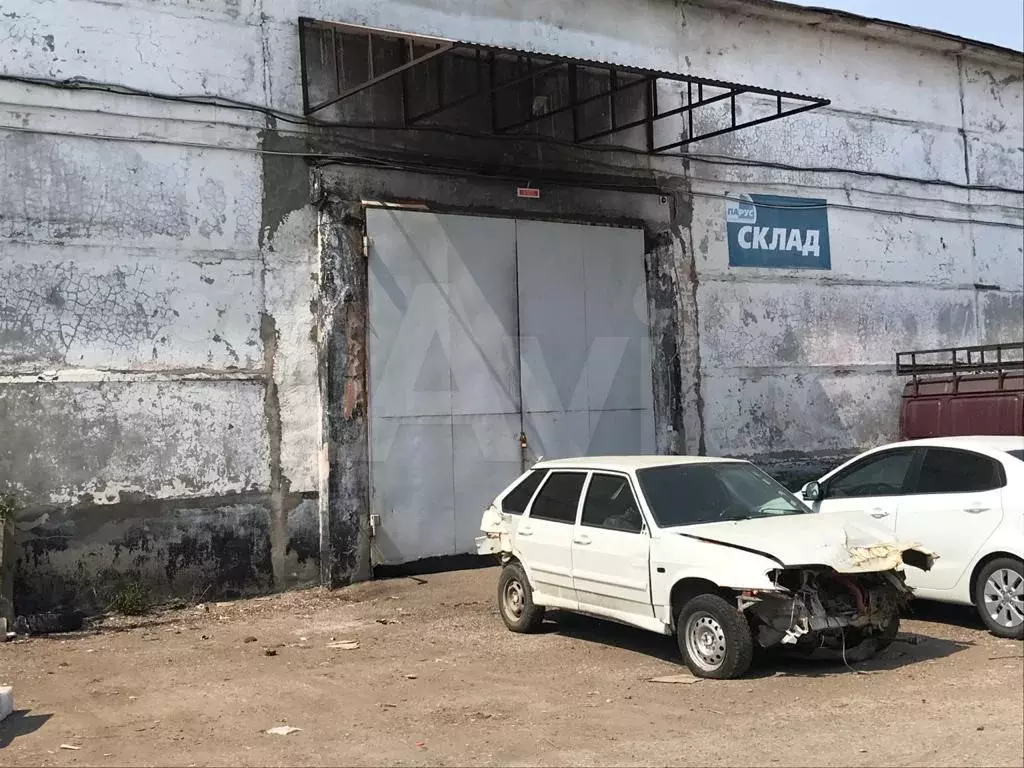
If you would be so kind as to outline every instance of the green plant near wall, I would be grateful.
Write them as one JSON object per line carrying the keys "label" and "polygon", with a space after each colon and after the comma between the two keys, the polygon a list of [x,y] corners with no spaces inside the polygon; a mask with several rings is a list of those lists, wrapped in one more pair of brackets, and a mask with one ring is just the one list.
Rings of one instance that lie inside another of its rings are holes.
{"label": "green plant near wall", "polygon": [[148,587],[138,582],[129,582],[118,589],[114,595],[110,605],[111,610],[126,616],[137,616],[147,614],[151,607],[151,601]]}
{"label": "green plant near wall", "polygon": [[5,522],[8,518],[12,518],[18,507],[16,498],[10,493],[0,494],[0,523]]}

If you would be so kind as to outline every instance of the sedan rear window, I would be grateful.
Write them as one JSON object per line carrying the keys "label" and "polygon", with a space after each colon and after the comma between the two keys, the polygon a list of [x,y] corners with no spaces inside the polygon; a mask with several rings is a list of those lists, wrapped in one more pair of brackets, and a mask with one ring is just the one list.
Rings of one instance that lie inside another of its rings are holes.
{"label": "sedan rear window", "polygon": [[968,493],[986,491],[1002,487],[1006,484],[1001,465],[996,461],[983,455],[968,451],[933,447],[928,447],[926,451],[917,483],[916,493],[922,494],[941,493]]}
{"label": "sedan rear window", "polygon": [[650,509],[660,528],[713,522],[741,520],[794,514],[812,514],[811,510],[782,486],[762,471],[747,463],[729,462],[711,462],[646,468],[637,471],[637,477]]}

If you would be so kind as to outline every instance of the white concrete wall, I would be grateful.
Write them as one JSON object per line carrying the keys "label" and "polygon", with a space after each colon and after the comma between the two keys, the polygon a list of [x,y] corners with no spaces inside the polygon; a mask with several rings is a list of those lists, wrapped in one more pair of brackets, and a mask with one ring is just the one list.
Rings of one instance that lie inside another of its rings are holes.
{"label": "white concrete wall", "polygon": [[[826,96],[832,107],[697,145],[693,152],[795,164],[856,169],[866,175],[793,172],[692,162],[693,222],[678,242],[687,369],[684,422],[701,424],[707,451],[732,454],[841,453],[893,436],[899,384],[889,371],[895,349],[1020,338],[1023,297],[1020,194],[963,190],[871,176],[878,173],[1020,189],[1024,185],[1021,58],[956,49],[952,43],[872,25],[853,27],[801,12],[769,12],[763,3],[594,2],[411,0],[383,3],[346,0],[0,0],[0,68],[5,74],[51,78],[83,77],[176,95],[211,94],[297,112],[301,104],[297,18],[303,16],[695,74]],[[40,503],[66,504],[74,498],[112,504],[127,494],[170,499],[269,490],[275,462],[288,490],[313,493],[318,487],[319,413],[311,306],[316,296],[315,212],[267,171],[262,114],[121,95],[0,82],[0,409],[0,416],[30,419],[20,443],[7,438],[0,451],[11,476],[2,479]],[[885,211],[830,209],[833,269],[825,273],[728,268],[722,194],[741,191],[820,196],[834,204]],[[69,423],[112,442],[112,455],[91,464],[55,451],[40,437]],[[652,166],[664,175],[683,175],[683,161],[665,158]],[[695,261],[696,302],[687,304],[690,258]],[[48,381],[45,397],[26,391],[41,373]],[[905,212],[972,223],[909,219]],[[698,450],[701,430],[692,429],[686,448]],[[974,283],[998,285],[1000,290],[978,292]]]}
{"label": "white concrete wall", "polygon": [[[694,218],[691,230],[697,263],[706,442],[709,453],[737,453],[751,456],[796,453],[838,455],[897,437],[900,380],[892,374],[896,351],[1024,339],[1024,215],[1020,192],[986,192],[883,178],[882,174],[979,186],[1024,187],[1022,104],[1024,69],[1020,58],[978,59],[904,44],[767,23],[750,32],[735,16],[729,35],[761,74],[784,51],[775,73],[789,73],[786,88],[830,97],[831,107],[698,144],[693,152],[802,166],[853,169],[860,174],[788,172],[770,168],[732,168],[698,162],[693,164]],[[823,198],[830,203],[831,271],[813,271],[729,267],[721,194],[744,192]],[[693,9],[687,15],[712,48],[725,42],[719,15]],[[978,290],[975,285],[998,286],[998,290]]]}
{"label": "white concrete wall", "polygon": [[[263,376],[273,375],[281,391],[283,462],[292,491],[316,491],[315,458],[319,442],[314,351],[309,332],[316,265],[314,230],[309,213],[300,211],[261,241],[264,193],[258,114],[128,96],[58,90],[0,82],[0,212],[0,381],[23,382],[44,371],[52,386],[72,391],[78,419],[115,420],[151,436],[154,443],[172,442],[180,457],[147,467],[145,482],[106,468],[80,486],[23,487],[22,477],[3,478],[33,502],[65,503],[99,486],[164,498],[213,496],[235,487],[218,479],[233,474],[221,454],[206,452],[211,426],[246,407],[245,424],[233,424],[236,451],[247,466],[248,490],[268,490],[270,474]],[[257,3],[236,1],[92,2],[85,0],[4,0],[2,21],[6,50],[0,60],[4,74],[49,78],[81,77],[176,95],[213,94],[261,104],[269,103],[263,33]],[[124,402],[105,396],[115,378],[119,387],[135,378],[160,382],[161,398]],[[279,337],[274,346],[281,361],[265,360],[264,315],[272,316]],[[69,419],[56,405],[39,417],[42,432]],[[115,503],[120,495],[99,492],[96,502]],[[204,456],[209,466],[196,466],[189,456]]]}
{"label": "white concrete wall", "polygon": [[[319,571],[316,502],[301,497],[318,489],[319,413],[315,351],[310,330],[317,264],[314,215],[302,190],[286,195],[275,177],[267,204],[261,133],[267,121],[260,113],[125,95],[0,82],[0,460],[0,485],[27,507],[19,517],[21,602],[26,611],[68,601],[108,600],[124,579],[143,581],[158,589],[224,595],[316,581]],[[235,0],[103,0],[4,0],[0,5],[0,71],[8,75],[58,79],[80,77],[173,95],[211,94],[261,105],[271,102],[266,37],[258,3]]]}

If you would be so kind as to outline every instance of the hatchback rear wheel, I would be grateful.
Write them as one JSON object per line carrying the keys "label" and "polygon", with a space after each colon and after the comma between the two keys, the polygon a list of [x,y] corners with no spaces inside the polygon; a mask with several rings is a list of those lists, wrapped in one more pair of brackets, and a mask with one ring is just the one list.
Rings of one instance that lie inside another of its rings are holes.
{"label": "hatchback rear wheel", "polygon": [[533,603],[532,590],[524,569],[518,562],[510,562],[503,569],[499,577],[498,590],[498,605],[501,616],[507,628],[513,632],[526,633],[536,631],[543,622],[545,609]]}

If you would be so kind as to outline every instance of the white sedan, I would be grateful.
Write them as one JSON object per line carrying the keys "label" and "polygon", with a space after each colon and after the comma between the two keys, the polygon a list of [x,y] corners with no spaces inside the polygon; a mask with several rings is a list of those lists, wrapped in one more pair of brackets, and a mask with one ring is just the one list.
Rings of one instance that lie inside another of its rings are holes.
{"label": "white sedan", "polygon": [[501,493],[485,511],[477,544],[480,554],[499,554],[504,564],[498,587],[499,612],[510,631],[527,632],[538,629],[547,607],[586,613],[677,637],[682,656],[694,675],[713,678],[737,677],[748,670],[755,648],[789,647],[806,650],[826,646],[861,659],[888,645],[899,627],[899,614],[912,592],[905,585],[903,565],[931,568],[931,553],[895,539],[891,532],[868,521],[852,522],[816,513],[763,472],[747,462],[724,459],[646,456],[582,458],[540,462]]}
{"label": "white sedan", "polygon": [[909,571],[907,581],[918,597],[975,606],[991,633],[1008,638],[1024,639],[1024,436],[937,438],[894,443],[864,453],[803,488],[802,495],[818,512],[838,514],[849,520],[851,515],[869,517],[889,527],[897,537],[912,539],[941,555],[930,572]]}

